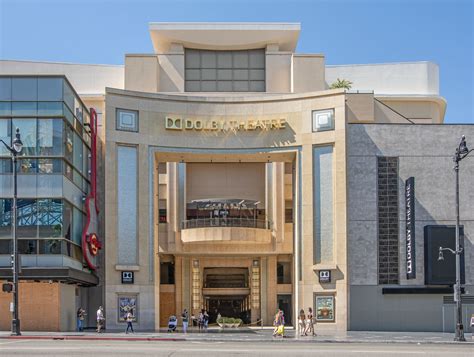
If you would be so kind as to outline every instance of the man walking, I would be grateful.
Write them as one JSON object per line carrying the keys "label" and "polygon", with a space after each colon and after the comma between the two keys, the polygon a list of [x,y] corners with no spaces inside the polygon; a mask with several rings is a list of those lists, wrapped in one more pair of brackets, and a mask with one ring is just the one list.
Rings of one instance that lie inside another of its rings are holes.
{"label": "man walking", "polygon": [[126,315],[125,319],[127,323],[126,334],[128,334],[129,328],[133,334],[134,332],[132,323],[133,321],[133,315],[130,310]]}
{"label": "man walking", "polygon": [[83,327],[84,319],[86,314],[85,310],[81,307],[79,307],[79,309],[77,311],[77,331],[79,332],[83,332]]}
{"label": "man walking", "polygon": [[104,313],[103,311],[103,307],[101,306],[99,306],[99,310],[98,308],[96,315],[97,319],[97,328],[96,332],[99,333],[101,332],[101,328],[102,328],[105,321]]}
{"label": "man walking", "polygon": [[188,324],[188,320],[189,318],[187,309],[184,309],[182,315],[183,333],[187,333]]}

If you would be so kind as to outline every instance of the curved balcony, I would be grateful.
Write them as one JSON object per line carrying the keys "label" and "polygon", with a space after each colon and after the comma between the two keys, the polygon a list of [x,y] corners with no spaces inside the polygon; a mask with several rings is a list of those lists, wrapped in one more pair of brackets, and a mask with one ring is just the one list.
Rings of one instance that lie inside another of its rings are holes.
{"label": "curved balcony", "polygon": [[218,242],[233,243],[251,243],[266,244],[271,243],[272,238],[271,227],[271,223],[265,220],[261,220],[244,218],[207,218],[203,219],[196,219],[184,221],[182,223],[181,240],[185,243],[201,243],[210,242],[214,243]]}

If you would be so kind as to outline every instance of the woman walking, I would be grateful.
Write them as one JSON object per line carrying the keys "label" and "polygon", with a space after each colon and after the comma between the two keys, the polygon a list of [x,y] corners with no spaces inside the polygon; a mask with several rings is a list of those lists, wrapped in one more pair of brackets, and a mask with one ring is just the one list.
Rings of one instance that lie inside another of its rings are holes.
{"label": "woman walking", "polygon": [[316,336],[315,332],[314,331],[314,322],[315,324],[312,308],[310,307],[309,306],[308,310],[306,328],[305,334],[306,336],[309,332],[311,335],[312,336]]}
{"label": "woman walking", "polygon": [[129,328],[133,334],[134,333],[133,324],[132,326],[133,319],[134,317],[130,310],[126,315],[125,319],[127,323],[126,334],[128,334]]}
{"label": "woman walking", "polygon": [[84,320],[86,313],[86,312],[82,307],[79,307],[78,311],[77,309],[77,328],[78,332],[83,332],[83,328]]}
{"label": "woman walking", "polygon": [[299,324],[298,327],[299,327],[298,331],[300,336],[306,335],[306,319],[304,309],[300,309],[299,317],[298,320]]}

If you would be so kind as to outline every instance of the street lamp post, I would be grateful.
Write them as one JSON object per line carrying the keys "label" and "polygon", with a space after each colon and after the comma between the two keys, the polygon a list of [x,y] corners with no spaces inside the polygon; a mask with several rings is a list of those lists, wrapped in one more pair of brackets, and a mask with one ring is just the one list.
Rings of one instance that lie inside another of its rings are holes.
{"label": "street lamp post", "polygon": [[456,175],[456,227],[455,231],[456,239],[454,252],[452,249],[440,247],[439,252],[439,260],[443,260],[443,251],[446,250],[456,255],[456,282],[454,288],[454,299],[456,303],[456,322],[455,341],[465,341],[462,319],[462,309],[461,286],[461,256],[463,249],[460,245],[460,239],[459,228],[460,224],[459,203],[459,162],[467,156],[473,149],[468,150],[465,138],[464,134],[452,160],[455,162],[454,170]]}
{"label": "street lamp post", "polygon": [[18,254],[17,223],[17,156],[22,150],[23,144],[20,138],[19,128],[16,128],[15,138],[13,141],[12,146],[10,146],[2,140],[0,139],[12,156],[14,185],[12,214],[13,234],[13,249],[12,260],[13,282],[13,308],[11,328],[11,335],[21,336],[18,302],[18,285],[19,267]]}

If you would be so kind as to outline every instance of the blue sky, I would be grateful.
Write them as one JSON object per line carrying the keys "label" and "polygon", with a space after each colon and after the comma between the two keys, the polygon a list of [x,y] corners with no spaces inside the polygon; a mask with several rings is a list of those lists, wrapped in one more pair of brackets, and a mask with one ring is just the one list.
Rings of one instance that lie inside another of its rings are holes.
{"label": "blue sky", "polygon": [[200,1],[182,0],[113,0],[0,0],[0,59],[60,61],[84,63],[122,64],[126,53],[151,53],[152,47],[148,31],[148,22],[171,21],[228,21],[301,22],[302,28],[297,52],[325,53],[327,64],[373,63],[428,60],[440,65],[440,92],[448,101],[446,123],[474,123],[474,0],[295,0],[204,0]]}

